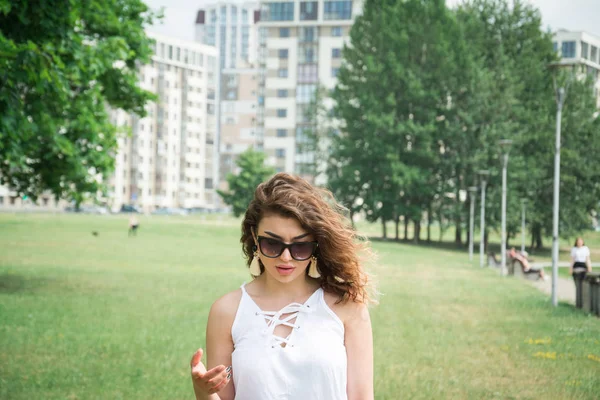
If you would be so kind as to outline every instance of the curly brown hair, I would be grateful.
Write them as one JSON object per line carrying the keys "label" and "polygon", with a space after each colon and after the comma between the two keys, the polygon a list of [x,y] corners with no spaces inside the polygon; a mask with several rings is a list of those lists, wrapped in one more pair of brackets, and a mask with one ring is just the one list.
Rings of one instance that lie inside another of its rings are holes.
{"label": "curly brown hair", "polygon": [[[255,245],[252,230],[256,231],[259,222],[266,213],[274,213],[297,219],[303,228],[314,235],[318,243],[317,260],[320,275],[320,284],[323,290],[339,296],[338,302],[354,301],[368,303],[373,301],[369,293],[372,289],[372,285],[361,264],[365,257],[372,255],[367,242],[356,233],[343,213],[345,208],[336,202],[331,192],[322,188],[315,187],[302,178],[279,172],[269,180],[260,184],[255,191],[254,198],[250,203],[243,219],[241,241],[248,266],[252,260]],[[261,273],[264,272],[264,266],[260,263]]]}

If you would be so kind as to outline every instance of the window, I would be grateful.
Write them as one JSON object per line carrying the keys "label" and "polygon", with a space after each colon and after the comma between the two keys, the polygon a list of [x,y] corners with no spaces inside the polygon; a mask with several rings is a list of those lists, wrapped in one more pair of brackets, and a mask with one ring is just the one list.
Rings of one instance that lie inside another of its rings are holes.
{"label": "window", "polygon": [[352,0],[346,1],[324,1],[324,20],[350,20],[352,17]]}
{"label": "window", "polygon": [[342,35],[342,27],[332,27],[331,30],[331,35],[334,37],[341,37]]}
{"label": "window", "polygon": [[315,122],[311,119],[311,114],[310,110],[311,106],[308,104],[298,104],[296,110],[296,118],[298,123],[303,123],[310,124]]}
{"label": "window", "polygon": [[570,41],[566,42],[562,42],[562,57],[565,58],[574,58],[575,56],[575,52],[576,42],[574,41]]}
{"label": "window", "polygon": [[278,89],[277,92],[277,97],[280,98],[287,98],[288,96],[288,90],[286,89]]}
{"label": "window", "polygon": [[277,137],[287,137],[287,130],[285,129],[277,129],[276,133],[277,135]]}
{"label": "window", "polygon": [[331,77],[337,77],[339,72],[339,68],[332,68],[331,73]]}
{"label": "window", "polygon": [[318,68],[316,64],[312,64],[308,65],[298,65],[298,83],[316,83],[318,80]]}
{"label": "window", "polygon": [[285,149],[275,149],[275,154],[277,158],[285,158],[285,153],[286,155]]}
{"label": "window", "polygon": [[557,42],[553,42],[553,50],[554,52],[558,52],[558,44]]}
{"label": "window", "polygon": [[298,63],[302,64],[305,63],[315,63],[318,61],[317,52],[317,46],[311,45],[309,46],[305,46],[298,49],[299,54],[298,55]]}
{"label": "window", "polygon": [[318,1],[304,1],[300,3],[300,20],[317,20],[318,8]]}
{"label": "window", "polygon": [[591,51],[590,60],[594,62],[599,63],[598,60],[598,48],[595,46],[591,46]]}
{"label": "window", "polygon": [[294,18],[294,2],[289,1],[287,2],[276,2],[264,4],[262,5],[260,20],[263,21],[292,21]]}
{"label": "window", "polygon": [[213,179],[211,178],[205,178],[205,189],[212,189],[213,187]]}
{"label": "window", "polygon": [[231,21],[233,24],[237,24],[237,13],[238,11],[236,6],[232,6],[231,9]]}
{"label": "window", "polygon": [[316,85],[298,85],[296,93],[296,100],[298,104],[306,104],[310,103],[313,99],[315,95],[316,89]]}
{"label": "window", "polygon": [[588,43],[582,41],[581,44],[581,57],[584,59],[588,59],[589,57],[588,51],[589,47]]}
{"label": "window", "polygon": [[332,51],[332,58],[337,59],[337,58],[341,58],[341,49],[339,48],[333,48]]}
{"label": "window", "polygon": [[288,57],[288,49],[279,49],[278,52],[278,57],[281,59],[287,59]]}
{"label": "window", "polygon": [[283,78],[287,78],[288,76],[288,69],[286,68],[282,68],[278,69],[278,77]]}
{"label": "window", "polygon": [[286,38],[290,36],[290,29],[288,28],[280,28],[279,31],[279,37],[284,38]]}
{"label": "window", "polygon": [[286,118],[287,116],[287,110],[285,109],[277,109],[277,117],[280,118]]}
{"label": "window", "polygon": [[316,27],[301,27],[299,31],[299,34],[300,42],[315,42],[317,39],[318,34],[317,29]]}

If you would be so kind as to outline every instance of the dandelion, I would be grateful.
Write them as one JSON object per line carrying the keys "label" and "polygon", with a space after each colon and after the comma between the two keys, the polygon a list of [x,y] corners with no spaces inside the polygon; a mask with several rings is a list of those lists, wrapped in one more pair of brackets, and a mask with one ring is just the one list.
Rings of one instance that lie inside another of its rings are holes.
{"label": "dandelion", "polygon": [[551,338],[536,339],[530,338],[526,340],[525,339],[525,343],[533,345],[550,344],[551,342]]}
{"label": "dandelion", "polygon": [[586,357],[589,359],[597,362],[600,362],[600,357],[592,354],[590,354]]}
{"label": "dandelion", "polygon": [[538,352],[534,354],[534,357],[539,358],[544,358],[549,359],[556,360],[557,356],[557,353],[555,352]]}

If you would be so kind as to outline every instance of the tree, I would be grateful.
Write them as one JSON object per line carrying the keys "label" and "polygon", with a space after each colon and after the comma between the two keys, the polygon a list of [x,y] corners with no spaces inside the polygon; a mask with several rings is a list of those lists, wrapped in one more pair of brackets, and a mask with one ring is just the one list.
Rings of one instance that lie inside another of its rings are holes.
{"label": "tree", "polygon": [[[344,63],[340,71],[338,84],[334,92],[335,114],[342,122],[342,133],[331,155],[337,167],[330,169],[335,178],[343,182],[351,182],[358,177],[362,181],[358,185],[364,192],[362,207],[370,221],[380,220],[386,238],[385,222],[392,220],[396,223],[396,238],[399,237],[399,224],[402,217],[406,223],[410,220],[420,227],[421,217],[434,197],[441,150],[436,137],[438,112],[447,105],[456,63],[456,43],[449,39],[458,37],[458,26],[442,0],[430,1],[418,0],[396,1],[366,1],[363,15],[357,18],[350,34],[350,44],[344,50]],[[340,179],[340,173],[349,175]]]}
{"label": "tree", "polygon": [[273,168],[264,165],[265,157],[264,153],[255,151],[251,148],[241,153],[236,163],[239,168],[239,174],[235,175],[230,173],[226,178],[229,186],[229,192],[218,190],[217,192],[222,198],[224,202],[232,207],[234,215],[238,217],[245,212],[254,195],[256,187],[275,172]]}
{"label": "tree", "polygon": [[[457,16],[468,38],[472,38],[470,51],[483,61],[484,68],[495,77],[494,83],[503,78],[504,84],[493,89],[498,95],[486,106],[496,114],[498,107],[510,101],[510,107],[500,114],[510,125],[500,125],[497,135],[514,140],[509,163],[508,208],[507,217],[509,237],[514,236],[520,227],[520,198],[529,198],[528,221],[536,248],[542,247],[542,236],[551,235],[552,225],[555,125],[556,106],[552,72],[548,65],[558,60],[552,45],[551,34],[542,30],[541,14],[537,9],[520,0],[469,0],[457,9]],[[570,87],[563,115],[563,149],[561,159],[560,229],[561,236],[570,236],[590,224],[590,218],[597,205],[600,170],[593,159],[600,149],[595,103],[590,83],[580,78]],[[480,161],[495,166],[497,178],[492,178],[488,199],[491,211],[487,223],[496,228],[500,220],[500,183],[498,152],[489,151]],[[499,102],[502,93],[511,96]]]}
{"label": "tree", "polygon": [[49,190],[58,198],[70,198],[79,203],[85,194],[97,194],[114,168],[114,159],[117,148],[116,130],[109,120],[109,108],[118,108],[144,116],[146,103],[156,97],[138,87],[137,66],[151,61],[152,41],[146,37],[144,30],[157,17],[141,0],[59,0],[50,2],[29,0],[0,0],[0,183],[34,199],[43,191]]}

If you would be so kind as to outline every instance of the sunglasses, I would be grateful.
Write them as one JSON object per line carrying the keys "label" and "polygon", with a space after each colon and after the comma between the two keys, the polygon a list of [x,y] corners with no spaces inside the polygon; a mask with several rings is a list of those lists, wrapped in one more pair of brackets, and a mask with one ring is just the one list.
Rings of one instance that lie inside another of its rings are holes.
{"label": "sunglasses", "polygon": [[288,244],[274,238],[262,236],[257,237],[259,247],[261,252],[265,257],[272,258],[276,258],[280,256],[285,249],[289,249],[290,254],[293,259],[297,261],[304,261],[309,259],[314,253],[318,246],[318,242],[295,242]]}

